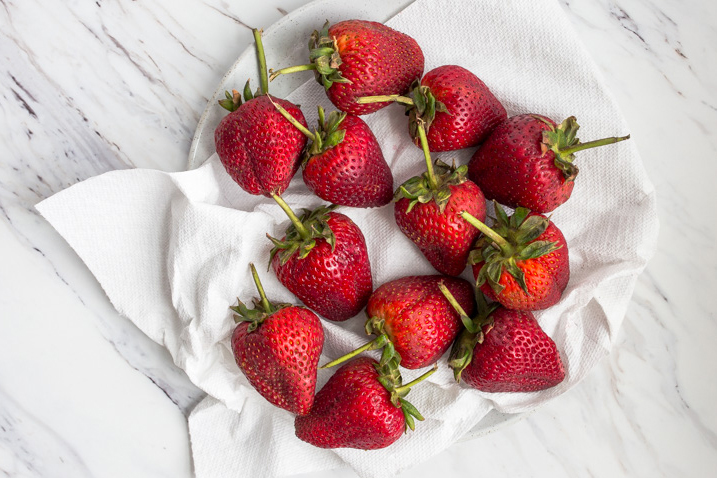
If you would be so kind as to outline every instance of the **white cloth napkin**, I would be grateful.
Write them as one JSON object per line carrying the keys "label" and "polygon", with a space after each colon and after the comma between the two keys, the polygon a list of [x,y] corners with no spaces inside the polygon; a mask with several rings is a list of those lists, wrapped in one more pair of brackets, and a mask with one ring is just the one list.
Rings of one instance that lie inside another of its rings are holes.
{"label": "white cloth napkin", "polygon": [[[82,182],[36,206],[90,267],[117,310],[170,352],[175,362],[208,395],[189,416],[189,424],[196,475],[200,478],[281,476],[349,465],[363,477],[391,476],[440,452],[472,429],[491,409],[512,413],[529,410],[575,386],[601,358],[608,354],[624,316],[637,277],[656,248],[657,223],[654,192],[632,141],[577,154],[580,171],[572,198],[552,214],[553,221],[563,231],[570,247],[571,280],[559,305],[537,314],[540,324],[556,342],[568,371],[564,382],[551,390],[522,394],[486,394],[455,384],[443,358],[438,372],[411,392],[409,398],[427,419],[387,449],[374,451],[316,449],[294,437],[292,414],[269,405],[249,385],[234,363],[228,340],[234,325],[228,308],[238,297],[247,302],[256,295],[248,267],[250,261],[259,265],[264,287],[272,301],[298,302],[265,268],[271,246],[264,233],[280,237],[289,222],[274,201],[245,194],[227,175],[215,155],[197,170],[172,174],[149,170],[116,171]],[[414,37],[425,51],[426,71],[443,64],[460,64],[480,76],[512,114],[536,112],[560,121],[570,115],[577,115],[583,140],[623,134],[629,131],[613,100],[557,3],[551,0],[474,1],[419,0],[387,23]],[[367,238],[375,286],[406,275],[435,273],[415,247],[395,228],[392,206],[370,210],[340,208],[358,224]],[[394,105],[366,118],[380,142],[395,176],[395,185],[424,170],[422,153],[410,143],[402,108]],[[324,321],[326,340],[322,363],[366,342],[362,315],[340,325]],[[308,120],[313,121],[316,103],[332,110],[320,86],[310,80],[288,98],[303,106]],[[284,197],[295,210],[322,203],[308,193],[298,174]],[[467,162],[474,149],[436,155],[446,161]],[[333,371],[320,371],[319,388]],[[410,380],[423,371],[405,371],[404,380]]]}

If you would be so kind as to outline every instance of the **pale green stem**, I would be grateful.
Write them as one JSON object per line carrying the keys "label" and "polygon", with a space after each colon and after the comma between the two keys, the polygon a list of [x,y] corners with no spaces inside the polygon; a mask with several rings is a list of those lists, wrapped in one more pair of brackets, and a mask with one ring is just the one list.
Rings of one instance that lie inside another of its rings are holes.
{"label": "pale green stem", "polygon": [[381,95],[377,96],[369,96],[356,98],[356,103],[361,104],[367,104],[385,102],[395,102],[406,105],[414,105],[413,101],[410,97],[406,97],[399,95]]}
{"label": "pale green stem", "polygon": [[613,137],[605,138],[584,143],[580,143],[573,147],[568,149],[560,150],[560,155],[567,155],[583,150],[601,146],[615,143],[629,139],[630,135],[619,137]]}
{"label": "pale green stem", "polygon": [[263,31],[259,29],[253,29],[253,34],[255,41],[257,51],[257,55],[259,63],[260,81],[261,94],[268,94],[269,87],[268,86],[267,67],[264,49],[261,37]]}
{"label": "pale green stem", "polygon": [[279,75],[311,70],[316,70],[317,65],[313,63],[309,63],[311,64],[300,65],[288,67],[275,71],[271,70],[271,74],[269,77],[269,81],[273,81]]}
{"label": "pale green stem", "polygon": [[272,193],[272,197],[287,215],[296,229],[300,236],[305,240],[310,238],[310,233],[284,200],[278,195]]}
{"label": "pale green stem", "polygon": [[508,243],[505,239],[479,220],[467,212],[463,211],[461,215],[464,219],[492,240],[503,250],[510,247]]}
{"label": "pale green stem", "polygon": [[378,349],[384,346],[388,340],[388,338],[385,334],[381,334],[375,339],[369,342],[363,346],[356,349],[343,356],[328,363],[320,367],[322,369],[329,368],[344,362],[352,358],[365,351]]}
{"label": "pale green stem", "polygon": [[315,139],[315,135],[308,129],[304,126],[285,109],[281,106],[275,102],[269,96],[269,99],[278,111],[294,126],[304,134],[311,139]]}
{"label": "pale green stem", "polygon": [[268,300],[262,285],[256,269],[253,263],[250,263],[250,266],[254,282],[259,293],[262,305],[266,313],[270,314],[273,312],[273,308]]}
{"label": "pale green stem", "polygon": [[423,381],[437,371],[438,365],[434,364],[433,368],[429,371],[420,376],[412,381],[395,389],[393,392],[399,396],[403,396],[410,388]]}
{"label": "pale green stem", "polygon": [[436,190],[438,186],[433,167],[433,163],[431,158],[426,135],[425,129],[423,123],[419,119],[418,124],[418,131],[422,149],[423,151],[428,173],[429,183],[431,189]]}
{"label": "pale green stem", "polygon": [[457,301],[448,288],[442,282],[438,284],[438,286],[444,296],[449,302],[454,309],[462,316],[468,316],[464,310],[461,306]]}

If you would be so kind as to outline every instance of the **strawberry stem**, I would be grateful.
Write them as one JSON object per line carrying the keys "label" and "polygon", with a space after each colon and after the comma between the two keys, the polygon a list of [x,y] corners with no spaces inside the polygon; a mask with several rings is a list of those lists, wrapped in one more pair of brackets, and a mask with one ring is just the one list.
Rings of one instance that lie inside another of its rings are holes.
{"label": "strawberry stem", "polygon": [[343,356],[336,359],[318,368],[323,369],[329,368],[344,362],[365,351],[374,350],[383,347],[389,340],[386,334],[381,334],[373,340]]}
{"label": "strawberry stem", "polygon": [[302,239],[307,240],[310,238],[310,233],[284,200],[278,195],[272,192],[272,197],[287,215],[298,232]]}
{"label": "strawberry stem", "polygon": [[288,111],[278,104],[269,96],[269,99],[276,109],[294,126],[309,138],[313,140],[316,139],[315,135],[291,115]]}
{"label": "strawberry stem", "polygon": [[270,314],[274,312],[274,310],[266,295],[262,285],[256,269],[253,263],[250,263],[250,266],[254,282],[259,293],[262,305],[266,313]]}
{"label": "strawberry stem", "polygon": [[271,70],[271,74],[269,77],[269,81],[273,81],[277,76],[284,74],[288,74],[302,71],[315,70],[317,69],[317,66],[315,63],[300,65],[288,67],[275,71]]}
{"label": "strawberry stem", "polygon": [[449,302],[454,309],[462,316],[468,316],[464,310],[452,294],[449,289],[445,286],[443,282],[439,282],[438,286],[444,296]]}
{"label": "strawberry stem", "polygon": [[263,30],[256,28],[252,30],[255,41],[257,51],[257,55],[259,63],[260,82],[261,94],[268,94],[268,90],[267,67],[264,49],[261,37]]}
{"label": "strawberry stem", "polygon": [[438,187],[438,185],[433,168],[433,165],[428,145],[427,140],[425,129],[422,121],[418,121],[418,131],[422,149],[423,151],[428,173],[429,185],[432,190],[436,190]]}
{"label": "strawberry stem", "polygon": [[619,137],[610,137],[578,144],[570,148],[560,150],[560,155],[566,156],[582,150],[588,149],[615,143],[629,139],[630,135]]}
{"label": "strawberry stem", "polygon": [[437,362],[432,369],[410,382],[394,389],[394,393],[401,397],[406,395],[411,388],[417,384],[423,381],[436,372],[438,367]]}
{"label": "strawberry stem", "polygon": [[506,240],[478,219],[473,216],[467,212],[463,211],[461,215],[466,221],[481,231],[485,235],[491,239],[499,246],[501,250],[506,251],[510,246]]}
{"label": "strawberry stem", "polygon": [[356,103],[361,104],[367,104],[383,102],[395,102],[406,105],[412,105],[414,104],[413,100],[409,97],[398,95],[380,95],[378,96],[372,96],[360,97],[356,99]]}
{"label": "strawberry stem", "polygon": [[458,302],[443,282],[439,282],[438,286],[444,296],[449,302],[454,309],[460,316],[460,318],[465,327],[470,330],[473,324],[472,320]]}

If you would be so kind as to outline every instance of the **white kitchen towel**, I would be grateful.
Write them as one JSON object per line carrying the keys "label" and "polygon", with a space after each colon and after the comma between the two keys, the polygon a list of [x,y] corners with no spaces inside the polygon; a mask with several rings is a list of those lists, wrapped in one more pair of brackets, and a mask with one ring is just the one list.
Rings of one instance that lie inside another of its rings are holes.
{"label": "white kitchen towel", "polygon": [[[427,419],[389,448],[375,451],[316,449],[294,438],[292,414],[271,406],[251,388],[234,363],[228,339],[234,326],[228,307],[239,297],[246,302],[256,295],[247,264],[266,265],[271,245],[264,233],[281,236],[289,221],[274,201],[246,194],[229,178],[215,155],[197,170],[172,174],[149,170],[116,171],[85,181],[42,202],[37,208],[77,252],[97,278],[115,307],[156,342],[164,345],[193,382],[209,394],[188,417],[196,473],[199,478],[282,476],[349,465],[364,477],[391,476],[440,452],[472,429],[492,409],[513,414],[529,410],[573,387],[609,352],[628,306],[636,279],[656,248],[657,224],[654,192],[632,141],[577,153],[580,172],[572,198],[551,216],[564,234],[570,247],[571,279],[559,305],[535,315],[560,349],[568,373],[564,382],[551,390],[522,394],[486,394],[455,384],[443,358],[438,372],[411,392],[410,398]],[[387,24],[416,38],[426,55],[426,71],[443,64],[459,64],[479,75],[512,114],[541,113],[558,121],[575,114],[582,126],[580,137],[585,140],[625,134],[629,130],[587,53],[583,49],[558,4],[552,0],[469,1],[418,0]],[[371,210],[340,208],[357,223],[366,236],[376,286],[406,275],[435,273],[413,244],[396,229],[391,205]],[[423,155],[409,140],[403,108],[393,105],[365,118],[379,140],[395,177],[395,185],[424,170]],[[362,315],[341,324],[324,322],[326,340],[322,362],[340,355],[368,340],[362,332]],[[321,87],[312,80],[295,91],[288,99],[302,105],[310,121],[317,103],[332,109]],[[295,210],[322,204],[302,184],[299,173],[284,196]],[[298,302],[263,266],[259,273],[271,301]],[[474,149],[436,155],[445,161],[467,162]],[[320,387],[333,371],[319,371]],[[406,371],[403,379],[410,380],[423,371]]]}

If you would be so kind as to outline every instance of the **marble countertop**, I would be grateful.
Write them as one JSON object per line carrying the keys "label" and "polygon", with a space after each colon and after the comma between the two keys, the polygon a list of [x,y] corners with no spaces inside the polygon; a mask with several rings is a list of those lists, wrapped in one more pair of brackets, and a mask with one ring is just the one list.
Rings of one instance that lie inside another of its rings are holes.
{"label": "marble countertop", "polygon": [[[192,468],[186,416],[203,395],[172,362],[167,352],[117,313],[86,266],[34,208],[39,201],[77,182],[111,170],[135,167],[183,170],[197,121],[221,77],[252,39],[249,26],[268,26],[307,0],[269,0],[258,5],[215,0],[56,2],[32,0],[0,0],[0,313],[0,477],[191,477]],[[716,289],[717,285],[717,220],[714,181],[717,174],[717,3],[701,0],[562,0],[562,6],[599,66],[624,113],[658,194],[661,228],[658,251],[639,281],[615,350],[580,385],[512,425],[480,439],[459,443],[402,476],[422,477],[481,472],[482,476],[620,477],[647,476],[713,477],[717,468],[717,354]],[[311,477],[355,476],[350,470],[340,470]]]}

